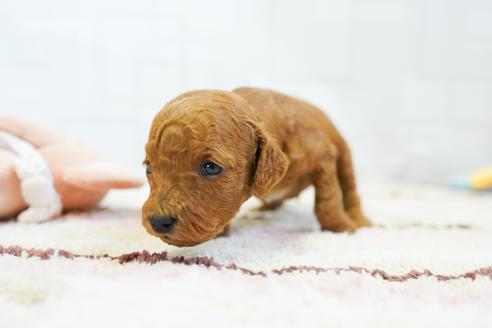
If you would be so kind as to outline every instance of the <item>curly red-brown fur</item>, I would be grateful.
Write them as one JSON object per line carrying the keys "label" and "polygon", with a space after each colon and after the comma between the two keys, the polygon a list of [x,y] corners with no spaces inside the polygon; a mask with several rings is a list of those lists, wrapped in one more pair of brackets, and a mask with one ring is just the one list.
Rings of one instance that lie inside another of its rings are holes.
{"label": "curly red-brown fur", "polygon": [[[349,148],[334,126],[323,113],[309,103],[269,90],[253,88],[239,88],[231,92],[216,90],[198,90],[185,93],[170,101],[154,118],[146,147],[146,162],[153,170],[149,176],[150,194],[142,209],[142,221],[147,231],[168,243],[180,246],[192,246],[215,237],[223,232],[244,201],[253,195],[263,200],[265,209],[278,207],[283,200],[296,196],[309,185],[313,184],[316,190],[316,202],[315,211],[322,229],[334,231],[353,231],[358,227],[370,225],[370,221],[363,214],[356,188]],[[155,215],[171,215],[177,218],[176,226],[169,233],[159,233],[153,230],[149,222],[149,217]],[[200,166],[207,161],[212,161],[223,167],[223,172],[217,176],[205,177],[199,174]]]}

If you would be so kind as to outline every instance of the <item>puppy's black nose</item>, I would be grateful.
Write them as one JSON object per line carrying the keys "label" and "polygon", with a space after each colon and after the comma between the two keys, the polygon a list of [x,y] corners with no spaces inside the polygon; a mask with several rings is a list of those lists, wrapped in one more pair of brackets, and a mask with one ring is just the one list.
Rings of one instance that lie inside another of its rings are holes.
{"label": "puppy's black nose", "polygon": [[152,226],[153,230],[159,233],[165,233],[171,231],[171,230],[174,225],[176,221],[176,218],[172,216],[159,216],[155,215],[157,216],[150,216],[149,219],[150,225]]}

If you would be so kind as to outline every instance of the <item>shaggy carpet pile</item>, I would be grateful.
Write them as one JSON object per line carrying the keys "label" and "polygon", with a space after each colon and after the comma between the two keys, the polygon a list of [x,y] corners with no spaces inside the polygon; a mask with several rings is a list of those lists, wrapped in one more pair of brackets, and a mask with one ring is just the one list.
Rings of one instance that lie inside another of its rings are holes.
{"label": "shaggy carpet pile", "polygon": [[68,213],[62,218],[42,224],[21,224],[14,221],[0,223],[0,327],[178,327],[187,326],[322,327],[373,326],[377,327],[434,326],[492,326],[492,193],[471,193],[431,187],[393,186],[369,186],[362,190],[365,210],[377,225],[351,235],[321,232],[313,213],[313,191],[309,190],[274,212],[251,212],[255,200],[248,202],[234,221],[229,235],[192,248],[178,248],[167,245],[146,233],[140,223],[138,207],[145,197],[145,191],[111,193],[100,209],[78,213]]}

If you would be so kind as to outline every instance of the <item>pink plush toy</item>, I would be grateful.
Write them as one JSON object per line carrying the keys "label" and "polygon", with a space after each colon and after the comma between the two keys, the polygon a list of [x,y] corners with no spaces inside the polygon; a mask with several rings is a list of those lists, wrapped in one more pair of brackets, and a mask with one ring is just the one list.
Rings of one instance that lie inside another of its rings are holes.
{"label": "pink plush toy", "polygon": [[132,188],[141,186],[144,182],[142,175],[126,169],[118,167],[104,160],[102,156],[95,151],[89,148],[59,136],[33,123],[10,117],[0,116],[0,219],[15,217],[24,222],[40,222],[58,216],[62,210],[82,209],[94,207],[106,194],[111,188]]}

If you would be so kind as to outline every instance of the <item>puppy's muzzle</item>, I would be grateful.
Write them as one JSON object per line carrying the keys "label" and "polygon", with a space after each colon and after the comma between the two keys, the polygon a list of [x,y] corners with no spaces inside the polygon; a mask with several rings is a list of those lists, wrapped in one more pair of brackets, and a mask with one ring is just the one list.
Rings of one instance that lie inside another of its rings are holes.
{"label": "puppy's muzzle", "polygon": [[175,217],[166,215],[164,216],[154,215],[156,216],[150,216],[149,218],[149,222],[154,231],[158,232],[159,233],[166,233],[171,231],[177,220]]}

